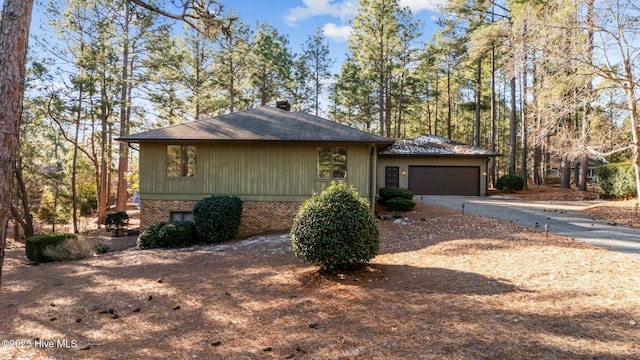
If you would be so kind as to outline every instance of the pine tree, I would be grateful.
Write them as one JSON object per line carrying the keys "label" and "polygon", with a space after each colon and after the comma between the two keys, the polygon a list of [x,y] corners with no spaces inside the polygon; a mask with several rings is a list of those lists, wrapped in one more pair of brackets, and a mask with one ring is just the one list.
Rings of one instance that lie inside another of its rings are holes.
{"label": "pine tree", "polygon": [[302,60],[309,70],[310,76],[307,80],[311,82],[311,86],[313,90],[313,107],[315,115],[319,116],[320,98],[325,86],[324,81],[328,79],[331,75],[331,68],[336,61],[330,57],[328,40],[326,40],[322,29],[318,28],[313,35],[309,36],[303,47]]}
{"label": "pine tree", "polygon": [[266,105],[268,102],[276,100],[285,94],[291,78],[291,70],[293,61],[293,57],[288,47],[288,40],[286,36],[279,33],[273,26],[264,23],[260,23],[253,37],[251,44],[251,52],[249,57],[250,65],[250,75],[251,83],[257,99],[260,105]]}

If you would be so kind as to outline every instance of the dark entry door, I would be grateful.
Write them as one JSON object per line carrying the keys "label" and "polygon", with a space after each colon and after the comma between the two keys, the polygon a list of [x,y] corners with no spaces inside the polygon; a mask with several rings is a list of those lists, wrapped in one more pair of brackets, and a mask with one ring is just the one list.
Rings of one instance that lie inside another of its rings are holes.
{"label": "dark entry door", "polygon": [[385,166],[385,187],[393,187],[398,188],[399,186],[399,167],[391,167],[387,166],[386,168]]}
{"label": "dark entry door", "polygon": [[410,166],[409,169],[408,189],[417,195],[455,195],[476,196],[480,196],[480,168],[471,166],[467,167],[435,166]]}

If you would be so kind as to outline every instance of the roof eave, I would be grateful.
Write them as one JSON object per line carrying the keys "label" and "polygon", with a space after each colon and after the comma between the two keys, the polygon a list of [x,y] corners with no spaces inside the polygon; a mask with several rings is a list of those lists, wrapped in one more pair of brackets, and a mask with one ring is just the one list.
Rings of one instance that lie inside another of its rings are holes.
{"label": "roof eave", "polygon": [[367,140],[355,140],[333,139],[321,139],[299,140],[264,139],[181,139],[177,138],[155,139],[125,138],[117,138],[114,140],[129,143],[209,143],[325,143],[364,144],[371,144],[384,145],[386,149],[393,145],[393,141],[385,141],[371,139]]}
{"label": "roof eave", "polygon": [[396,154],[380,153],[379,156],[382,157],[415,157],[419,156],[426,157],[434,156],[441,157],[477,157],[481,158],[488,157],[493,157],[504,156],[498,153],[486,154],[437,154],[439,153],[425,154],[416,153],[408,154]]}

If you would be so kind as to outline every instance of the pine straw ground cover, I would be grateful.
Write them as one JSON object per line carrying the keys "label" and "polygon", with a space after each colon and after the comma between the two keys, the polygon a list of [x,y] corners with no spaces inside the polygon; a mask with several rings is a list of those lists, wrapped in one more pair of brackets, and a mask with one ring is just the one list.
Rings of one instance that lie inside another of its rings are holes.
{"label": "pine straw ground cover", "polygon": [[[283,359],[640,359],[640,257],[610,252],[500,221],[419,204],[402,222],[381,221],[381,254],[366,268],[352,272],[326,273],[293,257],[287,235],[265,236],[212,247],[200,247],[186,250],[118,251],[84,260],[29,266],[22,244],[11,241],[7,253],[0,299],[0,338],[23,341],[0,351],[1,359]],[[69,348],[59,347],[66,340]]]}

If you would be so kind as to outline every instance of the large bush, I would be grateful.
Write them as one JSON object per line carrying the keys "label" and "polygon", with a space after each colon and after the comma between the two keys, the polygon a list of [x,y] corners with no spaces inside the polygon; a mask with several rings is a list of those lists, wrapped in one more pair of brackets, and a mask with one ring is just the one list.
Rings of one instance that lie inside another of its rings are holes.
{"label": "large bush", "polygon": [[408,211],[412,210],[415,206],[415,201],[411,200],[405,198],[397,197],[393,198],[386,201],[386,206],[390,209],[394,211]]}
{"label": "large bush", "polygon": [[77,237],[76,235],[67,233],[54,233],[52,234],[43,234],[30,237],[25,240],[25,249],[27,258],[32,261],[38,263],[56,261],[57,259],[46,254],[45,251],[48,247],[52,247],[63,243],[68,239]]}
{"label": "large bush", "polygon": [[157,222],[151,225],[140,234],[137,239],[137,245],[142,249],[159,248],[161,243],[159,233],[162,227],[164,227],[168,222]]}
{"label": "large bush", "polygon": [[328,268],[340,267],[345,265],[365,263],[377,255],[379,248],[379,233],[377,223],[374,215],[367,200],[359,197],[358,193],[351,187],[343,183],[332,183],[330,187],[305,202],[296,216],[290,232],[294,254],[306,261],[321,263],[323,267]]}
{"label": "large bush", "polygon": [[596,182],[604,195],[612,197],[630,197],[636,195],[635,173],[633,164],[629,163],[616,163],[612,164],[601,165],[595,169],[596,178]]}
{"label": "large bush", "polygon": [[175,222],[168,223],[159,229],[158,235],[160,247],[183,247],[192,245],[198,242],[196,234],[195,224],[190,221],[177,221]]}
{"label": "large bush", "polygon": [[194,222],[189,221],[178,221],[174,222],[158,222],[151,225],[151,226],[141,233],[137,240],[137,244],[141,249],[160,248],[172,248],[189,246],[198,243],[198,239],[196,234]]}
{"label": "large bush", "polygon": [[73,260],[82,259],[91,256],[94,252],[95,248],[90,245],[85,239],[81,239],[75,236],[69,238],[58,244],[46,247],[43,252],[46,256],[56,261]]}
{"label": "large bush", "polygon": [[193,215],[197,233],[200,240],[205,243],[211,243],[227,241],[234,238],[240,225],[242,210],[242,202],[237,196],[212,196],[198,201],[193,210]]}
{"label": "large bush", "polygon": [[513,175],[502,175],[496,182],[495,188],[499,190],[505,192],[512,192],[519,191],[523,190],[524,186],[524,182],[521,176]]}
{"label": "large bush", "polygon": [[129,218],[128,214],[124,211],[118,211],[120,212],[111,213],[106,215],[105,224],[105,228],[107,232],[112,232],[115,237],[118,237],[126,234],[129,223]]}
{"label": "large bush", "polygon": [[378,193],[381,198],[386,201],[395,198],[402,198],[412,200],[414,196],[412,192],[406,189],[390,187],[387,187],[379,189]]}
{"label": "large bush", "polygon": [[47,188],[45,188],[42,193],[40,204],[37,213],[37,217],[48,224],[63,224],[68,223],[71,217],[71,204],[66,197],[56,196],[52,191]]}

